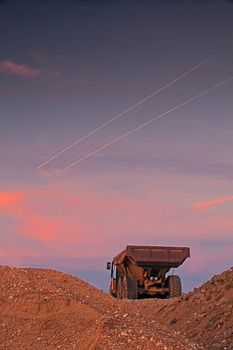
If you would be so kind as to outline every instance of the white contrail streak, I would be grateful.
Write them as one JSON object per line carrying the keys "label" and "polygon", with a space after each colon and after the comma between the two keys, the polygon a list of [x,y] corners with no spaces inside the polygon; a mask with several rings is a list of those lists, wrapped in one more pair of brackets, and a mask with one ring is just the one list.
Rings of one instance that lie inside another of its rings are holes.
{"label": "white contrail streak", "polygon": [[72,147],[86,139],[86,138],[99,131],[112,122],[118,119],[124,115],[137,107],[154,96],[158,94],[166,89],[175,83],[199,68],[204,65],[209,61],[209,59],[205,59],[205,60],[191,68],[191,69],[187,71],[158,90],[157,90],[144,98],[135,104],[125,110],[110,120],[98,127],[79,139],[74,142],[73,143],[54,155],[46,161],[39,165],[36,169],[38,170],[51,161],[68,150]]}
{"label": "white contrail streak", "polygon": [[229,77],[231,78],[226,79],[220,83],[219,83],[208,89],[198,94],[193,97],[188,99],[174,107],[163,113],[144,123],[132,130],[128,132],[108,143],[90,153],[85,156],[74,162],[70,165],[64,168],[63,171],[65,171],[69,169],[82,161],[99,152],[110,146],[116,142],[121,140],[140,129],[152,123],[153,122],[158,120],[166,116],[170,113],[182,107],[208,93],[226,84],[230,81],[233,80],[233,76]]}

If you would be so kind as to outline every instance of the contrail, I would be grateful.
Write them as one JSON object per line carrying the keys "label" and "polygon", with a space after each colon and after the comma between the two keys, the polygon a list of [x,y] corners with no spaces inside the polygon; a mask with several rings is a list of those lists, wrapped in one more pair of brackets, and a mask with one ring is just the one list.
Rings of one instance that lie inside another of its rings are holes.
{"label": "contrail", "polygon": [[174,107],[163,113],[144,123],[132,130],[128,132],[108,143],[99,148],[74,162],[70,165],[64,168],[63,171],[65,171],[74,166],[80,162],[84,160],[106,148],[110,146],[116,142],[121,140],[126,137],[140,129],[152,123],[153,122],[158,120],[172,112],[180,108],[197,99],[204,95],[205,95],[214,90],[226,84],[230,81],[233,80],[233,76],[230,76],[232,77],[226,79],[220,83],[219,83],[208,89],[198,94],[193,97],[188,99]]}
{"label": "contrail", "polygon": [[224,203],[228,201],[233,201],[233,196],[225,196],[227,197],[218,198],[213,200],[207,201],[198,202],[193,205],[194,208],[197,209],[204,209],[208,208],[212,206],[218,205]]}
{"label": "contrail", "polygon": [[209,61],[209,59],[205,59],[200,63],[196,65],[189,70],[185,72],[181,75],[164,86],[158,90],[155,91],[138,102],[125,110],[110,120],[106,122],[87,134],[74,142],[73,143],[57,153],[46,161],[39,165],[36,169],[38,170],[51,161],[68,150],[75,145],[78,144],[93,134],[99,131],[112,122],[118,119],[124,115],[137,107],[154,96],[158,94],[166,89],[175,83],[199,68],[204,65]]}

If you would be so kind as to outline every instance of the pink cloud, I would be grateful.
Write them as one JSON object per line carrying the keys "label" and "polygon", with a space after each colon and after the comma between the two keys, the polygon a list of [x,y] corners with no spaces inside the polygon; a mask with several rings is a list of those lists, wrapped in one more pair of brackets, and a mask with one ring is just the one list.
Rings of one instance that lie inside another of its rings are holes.
{"label": "pink cloud", "polygon": [[24,192],[10,191],[0,191],[0,212],[2,212],[18,216],[22,213],[21,208],[25,200],[25,194]]}
{"label": "pink cloud", "polygon": [[[33,201],[38,202],[43,191],[40,195],[35,191],[34,193],[30,191],[2,191],[0,194],[0,212],[10,215],[14,218],[18,219],[17,227],[16,231],[18,235],[23,236],[33,237],[45,242],[50,241],[54,238],[57,230],[60,224],[58,219],[45,214],[41,209],[36,207],[36,203],[32,206],[31,201],[33,197]],[[50,196],[50,192],[48,190],[48,197]]]}
{"label": "pink cloud", "polygon": [[31,68],[23,64],[18,64],[10,60],[5,60],[0,62],[0,72],[3,73],[15,75],[18,75],[30,77],[36,77],[40,75],[41,71],[40,69],[36,68]]}
{"label": "pink cloud", "polygon": [[[69,186],[60,183],[54,186],[48,186],[40,189],[36,188],[18,192],[0,192],[0,212],[8,213],[17,220],[15,232],[21,237],[30,237],[35,238],[48,245],[56,243],[68,251],[72,251],[72,243],[87,247],[85,254],[87,255],[94,250],[97,255],[106,251],[106,246],[111,245],[111,238],[109,242],[109,237],[118,237],[126,232],[130,233],[131,240],[134,231],[139,229],[145,233],[150,233],[153,225],[147,225],[144,223],[155,219],[154,205],[150,203],[146,204],[143,200],[137,200],[126,196],[121,197],[116,195],[105,195],[101,193],[76,193],[70,192]],[[162,220],[161,212],[156,208],[158,223]],[[84,253],[80,250],[80,254]]]}
{"label": "pink cloud", "polygon": [[196,209],[204,209],[208,208],[212,206],[218,205],[229,201],[233,201],[233,196],[225,196],[227,197],[218,198],[213,200],[207,201],[203,201],[195,203],[193,206]]}
{"label": "pink cloud", "polygon": [[[150,192],[150,197],[146,196],[134,197],[129,194],[120,195],[119,193],[105,192],[97,189],[93,190],[83,184],[79,190],[69,184],[60,182],[56,184],[38,187],[33,187],[18,191],[0,192],[0,213],[8,213],[10,224],[14,223],[13,233],[17,235],[19,242],[36,241],[50,252],[52,258],[55,251],[59,252],[59,256],[73,258],[82,257],[91,259],[113,255],[127,244],[164,244],[187,245],[189,241],[216,240],[231,240],[233,226],[231,214],[221,212],[214,216],[207,211],[194,211],[184,203],[171,203],[169,198],[165,201],[159,202],[160,195],[157,188],[154,194]],[[200,259],[194,251],[192,257],[192,264],[197,264],[201,269],[208,264],[209,255],[200,253]],[[34,256],[39,248],[32,242],[32,248],[28,253],[19,248],[18,256]],[[9,257],[12,250],[9,248]],[[5,259],[7,252],[5,249]]]}
{"label": "pink cloud", "polygon": [[53,241],[56,240],[58,231],[59,231],[61,224],[60,220],[57,218],[49,217],[44,214],[36,213],[38,212],[28,211],[27,215],[23,221],[18,228],[17,233],[23,236],[33,237],[45,243],[48,243]]}

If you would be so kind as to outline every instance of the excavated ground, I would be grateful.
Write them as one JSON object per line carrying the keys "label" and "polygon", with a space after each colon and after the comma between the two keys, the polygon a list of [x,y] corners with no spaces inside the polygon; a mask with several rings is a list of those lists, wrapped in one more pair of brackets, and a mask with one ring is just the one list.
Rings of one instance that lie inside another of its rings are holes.
{"label": "excavated ground", "polygon": [[233,322],[232,318],[233,308],[232,297],[233,269],[228,270],[223,275],[217,276],[195,291],[174,300],[116,300],[79,279],[57,271],[42,269],[20,268],[12,268],[1,266],[0,274],[0,350],[40,350],[44,349],[53,350],[59,349],[66,350],[103,350],[108,349],[119,350],[123,349],[170,350],[233,349],[233,340],[232,336]]}
{"label": "excavated ground", "polygon": [[202,345],[208,350],[233,350],[233,267],[219,275],[214,276],[212,279],[193,291],[179,298],[164,300],[160,300],[156,299],[150,300],[137,301],[137,308],[141,313],[143,318],[153,319],[157,318],[158,322],[162,323],[166,329],[177,332],[184,335],[193,341]]}

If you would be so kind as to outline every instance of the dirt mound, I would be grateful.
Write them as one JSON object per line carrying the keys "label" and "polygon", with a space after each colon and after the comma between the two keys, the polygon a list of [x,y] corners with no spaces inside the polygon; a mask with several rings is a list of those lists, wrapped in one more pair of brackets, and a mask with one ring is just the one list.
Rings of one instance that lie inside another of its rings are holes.
{"label": "dirt mound", "polygon": [[202,345],[209,350],[233,350],[233,267],[223,273],[215,276],[209,281],[204,284],[199,288],[197,288],[182,297],[168,300],[158,300],[137,302],[139,310],[143,315],[143,317],[151,319],[156,317],[166,328],[185,335],[190,339]]}
{"label": "dirt mound", "polygon": [[40,350],[44,349],[53,350],[59,349],[66,350],[89,350],[93,349],[100,350],[108,349],[118,350],[125,349],[190,350],[198,350],[202,348],[192,343],[177,332],[170,332],[161,327],[156,320],[143,315],[137,306],[137,302],[126,300],[116,300],[79,279],[60,272],[51,270],[26,268],[20,269],[5,267],[0,267],[0,350]]}
{"label": "dirt mound", "polygon": [[[93,349],[92,344],[95,344],[100,334],[103,322],[102,317],[99,313],[85,304],[86,295],[80,292],[86,290],[91,296],[93,287],[79,280],[51,270],[29,269],[14,269],[6,267],[1,267],[0,272],[1,287],[0,294],[0,349],[42,349],[46,348],[51,349],[79,349],[75,345],[85,343],[88,349]],[[95,291],[96,298],[100,293],[103,300],[105,296],[100,292]],[[94,333],[91,331],[95,329]]]}

